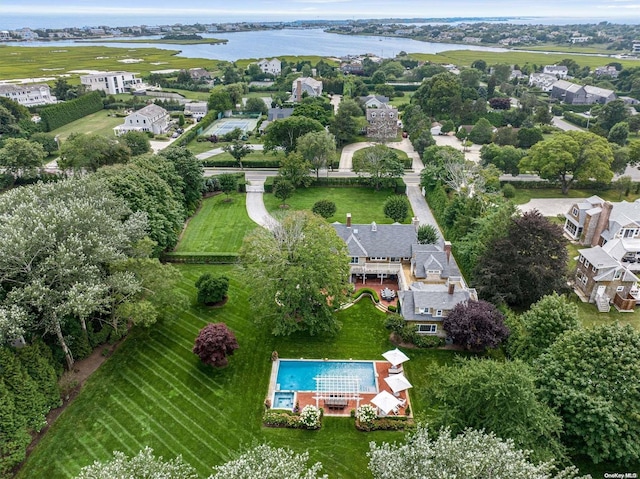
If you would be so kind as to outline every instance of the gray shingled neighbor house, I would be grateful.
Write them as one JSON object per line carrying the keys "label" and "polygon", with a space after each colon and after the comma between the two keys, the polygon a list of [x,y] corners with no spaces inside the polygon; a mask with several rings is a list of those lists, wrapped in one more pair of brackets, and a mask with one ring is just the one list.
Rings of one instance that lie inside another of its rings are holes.
{"label": "gray shingled neighbor house", "polygon": [[639,280],[637,276],[640,272],[640,201],[630,202],[625,201],[612,203],[595,196],[580,200],[571,206],[565,216],[564,234],[572,240],[582,245],[592,247],[579,250],[578,262],[575,273],[575,291],[582,300],[595,303],[600,311],[608,311],[611,303],[620,311],[633,311],[640,295],[637,284]]}
{"label": "gray shingled neighbor house", "polygon": [[467,287],[451,252],[451,245],[448,241],[438,245],[423,245],[417,243],[417,219],[410,226],[396,223],[390,225],[364,224],[351,224],[351,214],[347,214],[347,224],[335,223],[331,224],[338,234],[346,243],[351,260],[351,281],[369,282],[374,289],[378,279],[381,283],[386,278],[398,279],[398,290],[399,310],[405,319],[416,325],[419,333],[446,336],[441,323],[457,303],[478,299],[476,291]]}

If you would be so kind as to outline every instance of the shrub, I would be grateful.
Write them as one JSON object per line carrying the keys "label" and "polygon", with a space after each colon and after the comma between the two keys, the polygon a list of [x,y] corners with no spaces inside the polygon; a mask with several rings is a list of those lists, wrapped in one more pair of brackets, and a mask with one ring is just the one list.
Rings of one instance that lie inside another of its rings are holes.
{"label": "shrub", "polygon": [[100,93],[96,91],[79,97],[76,99],[55,104],[42,109],[40,114],[44,131],[48,132],[103,109],[104,105]]}
{"label": "shrub", "polygon": [[224,276],[215,277],[209,273],[205,273],[199,277],[195,284],[198,291],[197,295],[197,299],[199,303],[210,305],[220,302],[226,297],[229,285],[229,279]]}
{"label": "shrub", "polygon": [[439,237],[438,232],[435,226],[430,224],[420,225],[417,232],[418,242],[420,244],[436,244]]}
{"label": "shrub", "polygon": [[405,220],[409,213],[409,205],[408,201],[406,197],[397,195],[388,197],[384,204],[384,214],[395,221],[401,223]]}
{"label": "shrub", "polygon": [[503,185],[502,190],[503,194],[505,198],[514,198],[516,193],[516,188],[512,185],[508,183],[507,183]]}
{"label": "shrub", "polygon": [[318,201],[313,205],[312,209],[313,213],[317,214],[322,217],[326,219],[332,217],[336,213],[337,209],[336,204],[332,201],[324,199]]}
{"label": "shrub", "polygon": [[378,417],[377,412],[375,408],[369,404],[365,404],[357,408],[355,412],[355,418],[361,423],[370,425]]}
{"label": "shrub", "polygon": [[356,299],[363,295],[363,294],[367,294],[371,295],[374,302],[379,303],[380,301],[378,294],[376,291],[370,288],[362,288],[354,293],[353,298]]}
{"label": "shrub", "polygon": [[319,429],[321,426],[321,410],[315,406],[311,405],[306,405],[302,410],[299,417],[299,420],[302,426],[308,429]]}
{"label": "shrub", "polygon": [[227,356],[232,355],[239,346],[234,334],[224,323],[210,323],[199,332],[194,345],[193,352],[200,357],[203,362],[212,366],[226,366],[228,362]]}

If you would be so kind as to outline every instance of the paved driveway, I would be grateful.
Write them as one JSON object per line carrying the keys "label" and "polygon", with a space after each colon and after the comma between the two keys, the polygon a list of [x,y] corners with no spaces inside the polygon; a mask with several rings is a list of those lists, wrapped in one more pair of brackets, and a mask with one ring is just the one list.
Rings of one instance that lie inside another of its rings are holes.
{"label": "paved driveway", "polygon": [[570,207],[580,199],[578,198],[556,198],[534,199],[530,200],[528,203],[518,206],[518,208],[522,213],[536,209],[541,212],[543,216],[551,217],[560,214],[568,213]]}

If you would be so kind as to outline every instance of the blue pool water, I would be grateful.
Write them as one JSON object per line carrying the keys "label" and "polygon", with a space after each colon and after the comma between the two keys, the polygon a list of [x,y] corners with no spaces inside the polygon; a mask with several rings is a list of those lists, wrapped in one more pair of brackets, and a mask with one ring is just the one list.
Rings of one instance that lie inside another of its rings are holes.
{"label": "blue pool water", "polygon": [[375,367],[373,362],[367,362],[308,360],[280,360],[277,378],[277,389],[284,391],[316,391],[316,385],[315,377],[324,375],[327,376],[357,376],[360,380],[360,392],[376,392],[375,371]]}
{"label": "blue pool water", "polygon": [[284,409],[292,409],[294,404],[294,392],[275,392],[274,397],[273,408]]}

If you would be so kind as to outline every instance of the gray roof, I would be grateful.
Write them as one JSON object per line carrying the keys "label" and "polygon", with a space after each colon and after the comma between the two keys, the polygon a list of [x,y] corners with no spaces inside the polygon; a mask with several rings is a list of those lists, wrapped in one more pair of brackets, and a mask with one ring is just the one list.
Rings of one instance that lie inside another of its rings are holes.
{"label": "gray roof", "polygon": [[294,109],[292,108],[269,108],[267,117],[268,121],[273,121],[278,119],[282,119],[290,117],[293,113]]}
{"label": "gray roof", "polygon": [[426,320],[431,321],[440,321],[444,318],[421,314],[416,314],[415,310],[425,308],[439,309],[445,311],[451,311],[457,304],[468,301],[471,297],[471,293],[468,289],[464,289],[457,286],[452,294],[449,294],[447,284],[435,284],[413,283],[408,291],[399,291],[399,298],[403,317],[407,320],[414,321]]}
{"label": "gray roof", "polygon": [[447,254],[439,246],[431,244],[414,244],[412,247],[412,263],[414,266],[414,275],[418,278],[426,278],[426,270],[441,270],[440,277],[444,279],[453,276],[462,276],[452,255],[447,260]]}
{"label": "gray roof", "polygon": [[621,282],[635,282],[639,281],[638,277],[626,268],[622,266],[611,268],[598,275],[594,277],[594,281],[610,281],[614,280],[615,274],[618,270],[622,272],[620,279]]}
{"label": "gray roof", "polygon": [[367,96],[363,96],[359,97],[362,102],[365,103],[369,100],[374,98],[381,102],[382,103],[387,103],[390,101],[389,97],[384,96],[380,95],[369,95]]}
{"label": "gray roof", "polygon": [[39,90],[43,88],[49,89],[50,87],[46,84],[35,84],[29,83],[31,84],[0,84],[0,94],[29,91]]}
{"label": "gray roof", "polygon": [[155,117],[168,114],[168,112],[163,108],[157,105],[152,103],[137,111],[135,113],[151,118],[155,118]]}
{"label": "gray roof", "polygon": [[618,262],[614,259],[600,246],[594,246],[596,247],[583,249],[578,250],[580,254],[594,266],[598,269],[610,268],[618,266]]}
{"label": "gray roof", "polygon": [[603,88],[587,85],[583,87],[587,93],[591,95],[599,96],[600,97],[607,98],[614,94],[613,90]]}
{"label": "gray roof", "polygon": [[340,223],[333,223],[332,225],[338,234],[347,244],[350,256],[359,257],[379,257],[394,258],[411,257],[412,245],[418,241],[415,225],[404,225],[396,223],[389,225],[361,224],[354,224],[350,227]]}
{"label": "gray roof", "polygon": [[563,80],[558,80],[553,84],[553,88],[557,88],[568,92],[576,92],[584,88],[580,85]]}

